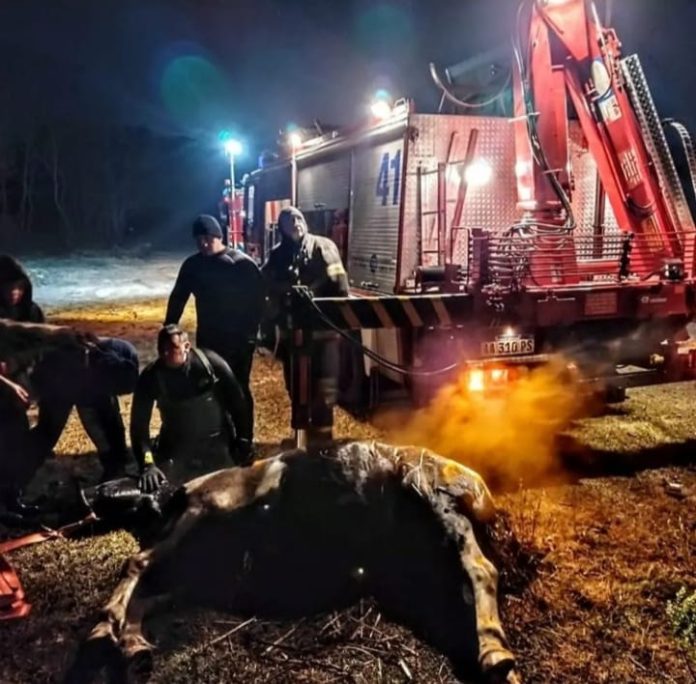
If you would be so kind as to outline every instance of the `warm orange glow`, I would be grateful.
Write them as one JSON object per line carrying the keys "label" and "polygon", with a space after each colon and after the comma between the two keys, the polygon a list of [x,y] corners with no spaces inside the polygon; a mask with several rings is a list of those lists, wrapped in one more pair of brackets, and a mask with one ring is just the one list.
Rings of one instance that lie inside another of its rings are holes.
{"label": "warm orange glow", "polygon": [[470,392],[483,392],[485,388],[485,375],[483,369],[472,369],[468,371],[468,388]]}
{"label": "warm orange glow", "polygon": [[[514,382],[504,382],[510,378],[505,367],[486,370],[478,368],[465,370],[456,381],[441,389],[428,407],[405,415],[401,413],[386,420],[386,428],[392,443],[424,446],[476,470],[493,486],[517,487],[519,482],[541,484],[551,475],[557,478],[560,470],[557,458],[556,437],[583,408],[582,393],[562,362],[517,374]],[[501,378],[494,392],[484,392],[486,380]]]}
{"label": "warm orange glow", "polygon": [[490,370],[491,378],[492,382],[501,382],[506,379],[507,373],[505,369],[499,368],[494,368]]}

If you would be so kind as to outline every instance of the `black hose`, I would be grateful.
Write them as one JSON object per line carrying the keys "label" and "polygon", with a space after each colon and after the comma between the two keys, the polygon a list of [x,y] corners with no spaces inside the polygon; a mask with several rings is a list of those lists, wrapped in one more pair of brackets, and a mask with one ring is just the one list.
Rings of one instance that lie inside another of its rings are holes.
{"label": "black hose", "polygon": [[369,358],[379,365],[401,375],[415,377],[429,377],[446,374],[462,365],[462,362],[456,362],[445,367],[431,371],[418,371],[401,366],[388,360],[366,347],[332,322],[321,310],[319,306],[314,302],[310,293],[305,291],[298,291],[301,295],[312,307],[323,322],[342,337],[358,348]]}

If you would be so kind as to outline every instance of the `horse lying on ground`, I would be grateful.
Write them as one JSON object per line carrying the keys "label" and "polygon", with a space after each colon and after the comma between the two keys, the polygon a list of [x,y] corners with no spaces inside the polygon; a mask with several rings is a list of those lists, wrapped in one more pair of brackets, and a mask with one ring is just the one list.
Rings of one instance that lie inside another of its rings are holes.
{"label": "horse lying on ground", "polygon": [[313,452],[292,450],[243,468],[229,468],[193,480],[176,491],[165,508],[162,529],[157,542],[126,561],[120,581],[66,676],[67,682],[91,682],[104,666],[121,673],[143,672],[152,667],[152,645],[144,638],[142,624],[148,609],[176,591],[178,597],[221,608],[259,615],[292,616],[336,608],[367,595],[374,596],[384,611],[417,630],[470,675],[482,674],[488,682],[520,682],[500,621],[497,602],[498,571],[484,555],[479,542],[495,515],[490,492],[475,472],[422,448],[399,448],[373,442],[352,442]]}

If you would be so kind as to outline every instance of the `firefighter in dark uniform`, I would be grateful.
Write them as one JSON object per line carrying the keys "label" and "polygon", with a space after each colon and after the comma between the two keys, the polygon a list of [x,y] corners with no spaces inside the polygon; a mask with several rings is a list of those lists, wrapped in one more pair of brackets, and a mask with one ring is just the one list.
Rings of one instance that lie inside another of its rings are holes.
{"label": "firefighter in dark uniform", "polygon": [[[0,505],[12,513],[27,514],[38,512],[36,508],[28,505],[21,499],[22,487],[29,479],[24,475],[27,453],[30,447],[29,434],[29,424],[26,411],[30,403],[27,378],[22,375],[10,379],[8,359],[0,359]],[[33,290],[31,280],[21,264],[9,255],[0,255],[0,317],[20,322],[41,323],[45,320],[42,310],[33,300]],[[18,365],[18,359],[13,359],[14,365]]]}
{"label": "firefighter in dark uniform", "polygon": [[23,387],[2,374],[0,378],[0,508],[14,514],[29,515],[37,513],[38,509],[25,503],[21,497],[23,487],[28,480],[24,475],[26,457],[30,446],[29,437],[29,424],[26,411],[29,401],[29,395]]}
{"label": "firefighter in dark uniform", "polygon": [[259,268],[253,260],[236,249],[226,247],[223,242],[223,233],[219,223],[212,215],[201,215],[193,223],[193,235],[200,251],[183,262],[169,300],[164,324],[178,324],[190,295],[195,297],[197,319],[196,346],[214,351],[226,361],[243,390],[247,404],[248,419],[253,427],[253,399],[249,385],[253,356],[264,303],[264,287]]}
{"label": "firefighter in dark uniform", "polygon": [[[134,454],[141,471],[140,487],[145,492],[152,492],[167,480],[177,485],[192,477],[233,465],[246,465],[253,460],[252,429],[243,392],[228,364],[215,352],[192,347],[185,332],[177,325],[167,325],[159,332],[157,343],[159,358],[143,370],[134,393],[131,416],[131,441]],[[160,413],[162,425],[155,449],[150,437],[150,422],[155,401]]]}
{"label": "firefighter in dark uniform", "polygon": [[125,429],[120,411],[118,396],[130,394],[133,390],[138,377],[139,361],[136,349],[130,342],[119,338],[104,337],[86,340],[84,352],[56,350],[43,355],[33,369],[29,384],[38,398],[39,408],[38,422],[32,433],[42,461],[48,456],[58,442],[74,405],[86,432],[97,449],[99,459],[103,469],[102,479],[106,480],[124,475],[128,457]]}
{"label": "firefighter in dark uniform", "polygon": [[[55,447],[74,405],[88,435],[96,447],[103,470],[102,479],[109,479],[124,474],[127,460],[127,449],[124,424],[121,418],[118,395],[132,393],[138,374],[138,357],[135,348],[125,340],[94,337],[86,340],[83,349],[53,350],[39,355],[21,350],[13,350],[11,358],[1,359],[6,377],[3,390],[6,401],[9,389],[26,409],[30,396],[36,398],[39,407],[38,420],[28,440],[22,435],[21,461],[1,466],[14,474],[6,479],[5,497],[9,502],[10,492],[20,493]],[[8,255],[0,255],[0,317],[23,323],[44,323],[43,311],[33,300],[32,283],[27,273],[17,261]],[[5,401],[5,413],[10,410],[16,420],[11,429],[13,443],[17,445],[26,417],[19,414],[16,403]],[[20,452],[14,447],[0,454],[2,460],[9,461],[9,452]],[[23,508],[19,498],[11,504]]]}
{"label": "firefighter in dark uniform", "polygon": [[[282,209],[278,218],[278,227],[281,237],[280,243],[271,251],[262,271],[267,283],[269,299],[269,318],[281,327],[281,345],[279,350],[284,366],[286,386],[290,388],[290,366],[286,335],[283,330],[282,307],[288,292],[294,285],[305,285],[315,297],[349,296],[347,276],[336,244],[328,238],[310,234],[304,216],[295,206]],[[339,356],[339,340],[336,332],[329,331],[317,331],[313,333],[311,355],[312,362],[310,424],[307,434],[309,443],[323,443],[332,440],[333,410],[337,395]]]}
{"label": "firefighter in dark uniform", "polygon": [[[26,507],[19,496],[49,455],[60,437],[73,406],[77,406],[85,430],[96,447],[103,470],[102,479],[108,480],[125,474],[127,455],[125,430],[119,408],[118,395],[132,393],[138,374],[138,358],[134,347],[126,341],[113,338],[95,338],[84,342],[83,348],[54,349],[43,353],[26,370],[16,366],[17,356],[4,359],[0,370],[4,370],[0,395],[0,443],[7,441],[7,449],[0,444],[0,480],[2,484],[2,496],[6,509],[22,513]],[[26,417],[30,396],[38,398],[39,411],[37,425],[29,433]]]}
{"label": "firefighter in dark uniform", "polygon": [[31,280],[21,264],[9,255],[0,255],[0,318],[5,318],[15,321],[23,322],[44,323],[44,315],[41,309],[33,300],[33,290]]}

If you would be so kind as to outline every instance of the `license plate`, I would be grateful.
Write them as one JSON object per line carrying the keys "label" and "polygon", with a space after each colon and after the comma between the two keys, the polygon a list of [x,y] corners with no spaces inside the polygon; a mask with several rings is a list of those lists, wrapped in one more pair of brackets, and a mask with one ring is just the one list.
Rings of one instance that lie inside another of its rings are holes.
{"label": "license plate", "polygon": [[484,356],[508,356],[524,354],[532,354],[535,350],[535,343],[534,338],[517,336],[515,337],[501,337],[491,341],[485,341],[481,343],[481,354]]}

